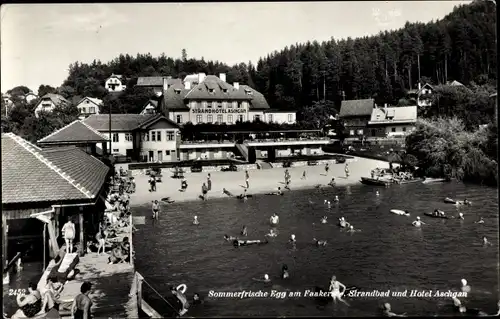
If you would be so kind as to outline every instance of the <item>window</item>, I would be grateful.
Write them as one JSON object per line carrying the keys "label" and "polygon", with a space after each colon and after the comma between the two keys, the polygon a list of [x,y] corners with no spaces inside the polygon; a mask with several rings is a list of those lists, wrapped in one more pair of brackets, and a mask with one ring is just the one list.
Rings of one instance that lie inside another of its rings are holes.
{"label": "window", "polygon": [[167,140],[172,141],[175,139],[175,133],[172,131],[167,131]]}
{"label": "window", "polygon": [[254,121],[260,121],[260,115],[254,115]]}
{"label": "window", "polygon": [[209,89],[209,93],[214,94],[214,89]]}
{"label": "window", "polygon": [[293,122],[293,115],[292,114],[288,114],[288,122]]}
{"label": "window", "polygon": [[205,108],[207,108],[207,102],[205,101],[202,102],[202,107]]}
{"label": "window", "polygon": [[214,101],[212,103],[212,107],[215,108],[216,108],[218,103]]}
{"label": "window", "polygon": [[113,151],[111,152],[115,153],[119,153],[119,149],[113,149]]}
{"label": "window", "polygon": [[96,113],[95,107],[89,107],[89,113],[94,114]]}
{"label": "window", "polygon": [[371,131],[371,136],[375,136],[376,135],[376,131],[377,130],[373,129]]}
{"label": "window", "polygon": [[237,108],[238,106],[238,102],[237,101],[233,101],[232,103],[232,107]]}
{"label": "window", "polygon": [[86,107],[82,107],[81,111],[82,113],[86,113]]}
{"label": "window", "polygon": [[228,90],[227,89],[223,89],[223,92],[226,93],[227,93]]}
{"label": "window", "polygon": [[168,150],[166,150],[165,153],[166,156],[170,156],[170,151]]}
{"label": "window", "polygon": [[396,132],[396,128],[392,127],[394,128],[391,128],[391,132]]}
{"label": "window", "polygon": [[268,122],[273,122],[273,114],[268,114]]}
{"label": "window", "polygon": [[196,115],[196,123],[202,123],[202,116],[203,115],[200,114]]}
{"label": "window", "polygon": [[218,108],[222,108],[224,106],[222,105],[226,103],[224,102],[219,103],[217,104]]}
{"label": "window", "polygon": [[146,142],[150,141],[149,140],[149,133],[143,133],[142,140]]}
{"label": "window", "polygon": [[244,115],[238,115],[238,121],[243,122],[244,120]]}
{"label": "window", "polygon": [[177,124],[182,123],[182,115],[177,115],[176,118],[176,122],[179,123]]}
{"label": "window", "polygon": [[151,132],[151,141],[154,142],[156,141],[156,136],[155,131],[151,131],[150,134]]}
{"label": "window", "polygon": [[212,108],[212,103],[204,102],[206,103],[206,107],[208,108]]}
{"label": "window", "polygon": [[363,130],[362,129],[358,129],[357,132],[358,135],[362,135],[363,134]]}
{"label": "window", "polygon": [[208,123],[212,123],[213,121],[213,115],[209,114],[208,116],[207,114],[207,121]]}
{"label": "window", "polygon": [[181,90],[180,89],[176,89],[174,90],[176,94],[180,94],[181,92]]}
{"label": "window", "polygon": [[85,102],[86,104],[90,103],[89,100],[86,100]]}
{"label": "window", "polygon": [[241,105],[244,109],[245,108],[248,106],[248,102],[245,101],[241,103]]}
{"label": "window", "polygon": [[406,132],[406,127],[403,127],[402,130],[404,132]]}
{"label": "window", "polygon": [[119,137],[118,133],[113,133],[112,136],[112,141],[115,142],[119,142]]}
{"label": "window", "polygon": [[160,142],[161,140],[161,131],[156,131],[157,137],[157,141]]}
{"label": "window", "polygon": [[354,134],[354,130],[350,130],[350,135],[353,136]]}
{"label": "window", "polygon": [[129,142],[133,141],[132,134],[130,133],[125,133],[125,141]]}
{"label": "window", "polygon": [[223,116],[224,115],[221,114],[217,115],[217,121],[218,123],[222,123],[223,121]]}
{"label": "window", "polygon": [[196,108],[197,104],[195,101],[191,101],[190,104],[192,109]]}
{"label": "window", "polygon": [[228,115],[227,118],[227,122],[230,124],[234,123],[233,122],[233,115]]}

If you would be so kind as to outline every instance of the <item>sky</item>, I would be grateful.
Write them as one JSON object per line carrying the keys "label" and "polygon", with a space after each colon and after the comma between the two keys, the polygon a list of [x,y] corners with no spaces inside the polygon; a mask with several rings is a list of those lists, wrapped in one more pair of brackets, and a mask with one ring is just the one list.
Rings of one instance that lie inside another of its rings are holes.
{"label": "sky", "polygon": [[39,85],[44,84],[59,87],[68,75],[68,66],[75,61],[90,63],[95,59],[107,62],[122,54],[151,53],[154,57],[163,53],[174,58],[180,57],[182,49],[186,49],[188,57],[222,61],[230,65],[241,62],[257,62],[259,58],[288,45],[316,40],[320,42],[333,37],[337,39],[377,34],[381,31],[401,28],[407,22],[427,22],[440,19],[452,11],[454,6],[471,1],[348,1],[342,2],[320,2],[172,3],[34,4],[9,4],[1,6],[1,91],[5,92],[18,85],[24,85],[37,92]]}

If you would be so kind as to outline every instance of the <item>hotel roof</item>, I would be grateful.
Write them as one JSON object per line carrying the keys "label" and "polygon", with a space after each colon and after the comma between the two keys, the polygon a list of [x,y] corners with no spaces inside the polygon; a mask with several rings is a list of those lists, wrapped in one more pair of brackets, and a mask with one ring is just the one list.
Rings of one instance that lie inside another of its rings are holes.
{"label": "hotel roof", "polygon": [[374,99],[362,99],[358,100],[348,100],[342,101],[340,110],[339,117],[352,117],[367,116],[371,116],[374,105]]}
{"label": "hotel roof", "polygon": [[[67,104],[70,102],[61,95],[52,93],[48,93],[41,97],[41,100],[48,99],[49,99],[56,105]],[[41,102],[42,101],[38,102],[41,103]]]}
{"label": "hotel roof", "polygon": [[[137,114],[111,114],[111,131],[131,131],[139,127],[143,123],[155,116],[150,114],[145,115]],[[102,132],[103,131],[109,131],[109,114],[94,114],[83,120],[83,123],[91,127],[95,130]]]}
{"label": "hotel roof", "polygon": [[109,140],[108,137],[103,135],[89,125],[80,120],[76,120],[67,125],[60,129],[55,131],[49,135],[39,140],[37,143],[42,145],[45,144],[50,144],[93,143],[105,142]]}
{"label": "hotel roof", "polygon": [[80,200],[92,200],[96,198],[106,180],[110,168],[94,157],[73,146],[42,149],[12,133],[2,134],[2,204],[8,204],[34,202],[46,202]]}
{"label": "hotel roof", "polygon": [[163,85],[163,79],[166,79],[169,86],[177,83],[178,84],[182,84],[182,83],[181,79],[162,76],[153,76],[149,77],[140,77],[138,78],[136,86],[151,87],[162,87]]}

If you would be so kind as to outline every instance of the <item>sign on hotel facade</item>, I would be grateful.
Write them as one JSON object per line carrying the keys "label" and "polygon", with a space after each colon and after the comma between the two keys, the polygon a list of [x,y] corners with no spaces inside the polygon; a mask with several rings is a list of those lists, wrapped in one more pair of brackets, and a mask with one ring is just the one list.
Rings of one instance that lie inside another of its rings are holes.
{"label": "sign on hotel facade", "polygon": [[[253,115],[256,112],[249,111],[249,103],[245,101],[241,102],[220,101],[208,102],[205,101],[201,102],[196,102],[192,101],[187,105],[190,111],[170,110],[168,117],[173,121],[180,124],[191,122],[194,124],[205,123],[220,123],[233,124],[238,121],[254,120]],[[262,111],[257,111],[257,113],[262,113]]]}

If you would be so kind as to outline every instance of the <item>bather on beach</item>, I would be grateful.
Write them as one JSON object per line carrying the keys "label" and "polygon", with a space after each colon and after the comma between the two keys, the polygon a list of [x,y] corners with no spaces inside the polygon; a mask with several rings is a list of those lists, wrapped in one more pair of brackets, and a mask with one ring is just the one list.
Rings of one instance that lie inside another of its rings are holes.
{"label": "bather on beach", "polygon": [[16,300],[19,307],[15,314],[11,317],[12,319],[29,318],[33,317],[39,314],[43,313],[42,304],[42,297],[36,286],[33,282],[30,282],[28,286],[28,294],[16,294]]}

